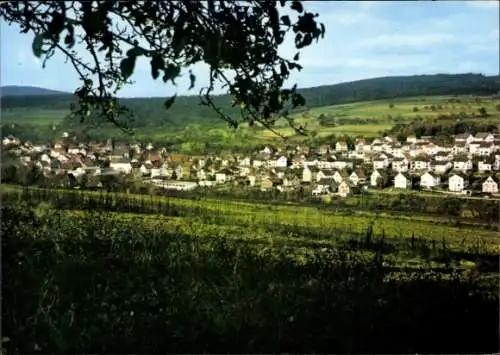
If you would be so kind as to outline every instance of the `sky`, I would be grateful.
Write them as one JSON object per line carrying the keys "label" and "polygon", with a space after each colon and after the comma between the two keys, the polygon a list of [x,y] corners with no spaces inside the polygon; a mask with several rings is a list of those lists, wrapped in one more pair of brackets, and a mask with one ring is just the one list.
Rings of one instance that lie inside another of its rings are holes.
{"label": "sky", "polygon": [[[326,29],[325,38],[301,51],[300,64],[304,67],[302,71],[293,75],[286,84],[297,83],[299,88],[331,84],[384,76],[447,73],[481,73],[487,75],[498,75],[500,70],[499,29],[500,14],[499,1],[440,1],[308,1],[303,3],[308,11],[319,13],[318,21],[324,23]],[[31,48],[33,34],[20,34],[17,26],[10,26],[3,21],[0,25],[0,85],[27,85],[72,92],[79,86],[78,76],[62,56],[54,56],[43,70],[41,62],[33,55]],[[202,84],[206,84],[208,77],[205,64],[197,64],[192,68],[197,77],[197,86],[188,92],[189,80],[179,80],[177,88],[151,78],[149,64],[145,61],[139,63],[133,76],[134,84],[123,89],[118,96],[125,97],[143,97],[197,94]],[[297,51],[293,45],[293,38],[289,37],[280,48],[280,53],[291,59]]]}

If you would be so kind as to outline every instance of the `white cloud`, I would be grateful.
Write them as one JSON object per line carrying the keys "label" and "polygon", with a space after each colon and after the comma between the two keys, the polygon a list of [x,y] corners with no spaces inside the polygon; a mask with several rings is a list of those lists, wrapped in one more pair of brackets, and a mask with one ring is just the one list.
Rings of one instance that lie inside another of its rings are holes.
{"label": "white cloud", "polygon": [[471,0],[473,1],[465,1],[466,5],[471,7],[482,8],[498,8],[500,3],[498,0],[484,1],[477,0],[477,1]]}
{"label": "white cloud", "polygon": [[422,33],[420,34],[385,34],[377,36],[366,41],[365,45],[372,47],[376,46],[391,47],[426,47],[432,45],[438,45],[454,43],[458,40],[453,34],[445,33],[438,34],[434,33]]}

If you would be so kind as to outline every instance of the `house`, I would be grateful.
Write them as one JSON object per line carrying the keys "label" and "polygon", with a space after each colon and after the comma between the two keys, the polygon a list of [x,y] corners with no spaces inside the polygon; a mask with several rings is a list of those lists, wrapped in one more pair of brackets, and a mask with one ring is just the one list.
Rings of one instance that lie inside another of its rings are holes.
{"label": "house", "polygon": [[265,191],[282,184],[282,180],[274,177],[264,177],[261,182],[261,190]]}
{"label": "house", "polygon": [[493,176],[489,176],[482,184],[482,192],[485,193],[498,193],[498,181]]}
{"label": "house", "polygon": [[312,180],[312,172],[306,165],[303,169],[302,176],[302,181],[305,182],[311,182]]}
{"label": "house", "polygon": [[312,194],[315,195],[331,193],[336,191],[337,189],[337,185],[333,178],[324,178],[326,179],[322,179],[317,182],[317,187],[313,190]]}
{"label": "house", "polygon": [[454,138],[455,143],[464,143],[467,145],[471,143],[474,139],[474,137],[472,134],[468,133],[463,133],[465,134],[460,134],[455,136],[455,140]]}
{"label": "house", "polygon": [[197,171],[196,175],[198,179],[199,180],[204,181],[202,180],[207,180],[208,175],[207,174],[205,170],[203,169],[201,169]]}
{"label": "house", "polygon": [[407,188],[411,188],[411,179],[407,176],[401,172],[397,174],[394,179],[394,187],[397,188],[405,189]]}
{"label": "house", "polygon": [[381,173],[377,170],[374,170],[371,175],[370,178],[370,185],[374,187],[378,186],[378,184],[379,180],[383,178]]}
{"label": "house", "polygon": [[195,189],[198,187],[198,183],[193,181],[188,181],[166,180],[156,179],[152,179],[148,181],[157,186],[165,189],[169,189],[183,191],[187,191]]}
{"label": "house", "polygon": [[109,167],[114,170],[124,174],[130,174],[132,171],[132,166],[130,162],[128,161],[123,160],[115,162],[110,162],[110,163]]}
{"label": "house", "polygon": [[377,152],[382,152],[384,147],[385,146],[381,143],[372,143],[371,148],[372,151]]}
{"label": "house", "polygon": [[[470,143],[469,144],[468,148],[468,152],[473,155],[478,155],[479,153],[479,148],[483,143],[484,142],[475,140]],[[488,143],[485,144],[488,145]]]}
{"label": "house", "polygon": [[389,160],[386,158],[380,157],[373,159],[373,169],[375,170],[382,169],[386,169],[390,164]]}
{"label": "house", "polygon": [[412,169],[415,170],[428,170],[430,167],[430,163],[428,159],[424,156],[418,156],[414,158],[412,162]]}
{"label": "house", "polygon": [[339,184],[338,189],[338,194],[343,197],[346,197],[350,192],[350,188],[349,184],[345,181],[343,181]]}
{"label": "house", "polygon": [[318,153],[321,155],[325,155],[329,153],[331,148],[328,144],[322,144],[324,145],[320,145],[320,147],[318,149]]}
{"label": "house", "polygon": [[476,151],[476,154],[480,156],[487,156],[494,152],[494,144],[491,142],[482,142],[479,146]]}
{"label": "house", "polygon": [[433,156],[434,160],[438,162],[451,161],[453,157],[453,155],[449,152],[444,151],[440,151]]}
{"label": "house", "polygon": [[394,158],[392,161],[392,170],[399,172],[407,172],[408,170],[408,160],[405,158]]}
{"label": "house", "polygon": [[355,145],[355,150],[358,152],[366,151],[365,150],[366,143],[364,139],[357,139]]}
{"label": "house", "polygon": [[316,175],[316,181],[320,181],[321,179],[328,178],[333,178],[334,174],[334,172],[330,170],[320,170]]}
{"label": "house", "polygon": [[432,174],[433,173],[427,172],[420,176],[420,186],[423,188],[431,188],[439,186],[441,182],[441,180],[440,176]]}
{"label": "house", "polygon": [[462,192],[465,187],[465,179],[461,176],[457,174],[454,174],[449,178],[448,183],[449,187],[449,191],[456,192]]}
{"label": "house", "polygon": [[492,171],[493,169],[493,164],[486,160],[483,160],[478,162],[478,170],[479,172],[483,172]]}
{"label": "house", "polygon": [[356,186],[359,184],[367,182],[366,181],[366,177],[363,171],[358,169],[350,174],[349,179],[352,184]]}
{"label": "house", "polygon": [[348,145],[346,141],[337,141],[335,146],[335,150],[338,152],[344,152],[348,151]]}
{"label": "house", "polygon": [[[250,157],[246,157],[242,158],[239,162],[239,165],[243,167],[250,167],[251,165],[251,161]],[[200,162],[202,161],[201,159]]]}
{"label": "house", "polygon": [[464,172],[470,170],[472,170],[473,166],[473,164],[471,160],[464,156],[455,157],[455,158],[453,162],[453,169],[456,170]]}
{"label": "house", "polygon": [[498,155],[495,155],[494,170],[500,170],[500,155],[496,154]]}
{"label": "house", "polygon": [[288,161],[287,157],[283,156],[282,156],[275,160],[275,162],[274,166],[277,167],[282,168],[286,168],[288,165]]}
{"label": "house", "polygon": [[455,143],[452,149],[453,154],[463,154],[467,153],[467,146],[464,141],[463,143]]}
{"label": "house", "polygon": [[476,140],[479,140],[485,142],[492,142],[495,140],[495,136],[491,133],[484,132],[482,133],[477,133],[475,137]]}
{"label": "house", "polygon": [[332,163],[332,166],[337,169],[341,170],[347,168],[352,168],[353,164],[352,162],[344,160],[345,159],[340,159]]}
{"label": "house", "polygon": [[349,179],[349,177],[348,173],[344,170],[340,171],[335,171],[334,175],[333,173],[333,178],[337,184],[339,184],[343,181],[345,181]]}
{"label": "house", "polygon": [[451,162],[446,161],[443,161],[439,162],[435,162],[432,164],[432,168],[435,173],[438,174],[444,174],[450,169],[454,166],[453,165]]}
{"label": "house", "polygon": [[218,183],[224,183],[228,181],[229,180],[227,174],[224,172],[219,172],[215,174],[215,181]]}

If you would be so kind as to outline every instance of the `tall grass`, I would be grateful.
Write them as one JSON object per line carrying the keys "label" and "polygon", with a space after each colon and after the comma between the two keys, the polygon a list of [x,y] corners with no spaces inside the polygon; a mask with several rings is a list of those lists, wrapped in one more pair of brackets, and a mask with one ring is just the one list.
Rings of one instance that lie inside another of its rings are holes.
{"label": "tall grass", "polygon": [[381,267],[380,260],[343,248],[316,250],[301,262],[278,250],[264,252],[257,246],[238,243],[222,237],[201,239],[133,222],[113,219],[103,213],[87,213],[81,218],[57,211],[36,215],[29,203],[15,203],[2,205],[3,280],[2,285],[3,335],[10,339],[4,346],[10,353],[206,353],[249,353],[292,352],[323,353],[398,353],[432,352],[449,353],[495,352],[498,346],[498,295],[493,281],[484,281],[473,272],[444,274],[438,273],[392,273]]}

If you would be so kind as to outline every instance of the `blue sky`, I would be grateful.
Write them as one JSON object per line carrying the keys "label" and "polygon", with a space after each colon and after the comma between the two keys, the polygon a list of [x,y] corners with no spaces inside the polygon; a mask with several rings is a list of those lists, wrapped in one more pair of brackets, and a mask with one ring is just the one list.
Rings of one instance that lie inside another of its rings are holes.
{"label": "blue sky", "polygon": [[[292,77],[289,83],[297,83],[299,87],[317,86],[375,77],[401,75],[474,72],[489,75],[498,75],[500,62],[499,53],[499,1],[387,1],[383,2],[367,1],[312,1],[304,3],[308,10],[320,13],[319,19],[326,25],[326,34],[324,39],[301,52],[301,63],[305,69]],[[19,34],[19,27],[9,26],[2,21],[0,42],[1,64],[0,81],[2,85],[31,85],[73,92],[79,85],[77,76],[69,63],[65,64],[62,56],[54,56],[44,69],[31,52],[32,34]],[[175,92],[179,94],[197,94],[200,86],[188,92],[188,80],[180,81],[176,88],[151,78],[147,62],[140,62],[132,78],[135,84],[122,90],[119,96],[168,96]],[[207,83],[206,67],[201,64],[193,68],[199,84]],[[282,46],[281,53],[291,57],[296,53],[291,36]]]}

